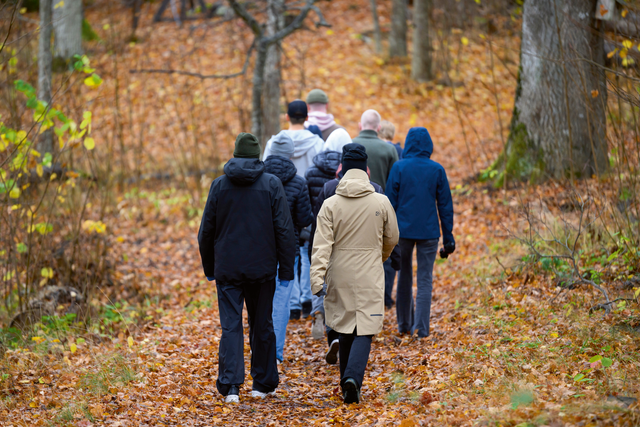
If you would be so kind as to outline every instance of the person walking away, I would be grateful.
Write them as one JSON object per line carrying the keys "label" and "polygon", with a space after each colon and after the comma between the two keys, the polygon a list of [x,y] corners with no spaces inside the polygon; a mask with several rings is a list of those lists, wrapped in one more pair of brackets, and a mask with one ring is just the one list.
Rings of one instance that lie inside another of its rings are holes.
{"label": "person walking away", "polygon": [[225,174],[213,181],[204,210],[198,236],[199,249],[205,275],[210,281],[216,280],[217,295],[222,333],[219,345],[218,375],[216,386],[227,402],[238,402],[240,388],[244,381],[244,345],[242,311],[245,303],[248,311],[251,354],[252,397],[259,397],[274,394],[279,382],[276,360],[276,343],[272,319],[272,304],[274,295],[276,273],[280,282],[294,280],[295,237],[292,219],[282,184],[277,177],[264,172],[264,163],[259,160],[261,146],[254,134],[242,133],[236,138],[234,156],[224,167]]}
{"label": "person walking away", "polygon": [[334,116],[328,113],[329,99],[325,92],[320,89],[313,89],[308,94],[306,100],[309,107],[309,117],[306,123],[307,126],[316,125],[321,129],[323,141],[327,141],[328,137],[337,129],[345,129],[335,123]]}
{"label": "person walking away", "polygon": [[339,166],[340,166],[342,154],[342,150],[338,151],[324,151],[315,156],[313,160],[314,165],[307,169],[305,176],[307,183],[312,208],[313,207],[325,183],[335,178]]}
{"label": "person walking away", "polygon": [[398,160],[397,150],[392,146],[379,138],[378,133],[380,126],[381,119],[379,113],[374,110],[367,110],[362,115],[359,124],[360,132],[358,136],[353,138],[353,142],[361,144],[365,147],[368,157],[368,164],[371,174],[371,180],[377,183],[385,190],[386,183],[393,164]]}
{"label": "person walking away", "polygon": [[[304,177],[308,168],[313,165],[313,158],[319,153],[323,151],[323,139],[304,128],[304,124],[308,117],[307,104],[301,100],[294,100],[288,106],[286,119],[290,122],[289,129],[285,131],[294,142],[294,153],[291,159],[297,170],[297,174]],[[308,253],[309,249],[308,243],[310,232],[310,227],[300,231],[300,256],[296,258],[295,272],[296,276],[291,290],[290,311],[290,319],[298,319],[304,311],[305,317],[310,315],[312,306],[311,298],[309,269],[310,269]],[[273,144],[273,136],[267,143],[262,157],[265,159],[270,155]]]}
{"label": "person walking away", "polygon": [[[337,169],[340,165],[342,153],[337,151],[324,151],[313,158],[314,165],[309,168],[305,174],[307,180],[312,209],[315,206],[317,198],[326,182],[335,178]],[[311,315],[313,319],[311,334],[314,339],[322,339],[325,334],[324,316],[323,299],[312,295],[312,306]],[[314,212],[314,217],[310,234],[309,246],[312,247],[312,240],[315,229],[315,216],[318,212]],[[311,251],[309,251],[309,262],[310,260]]]}
{"label": "person walking away", "polygon": [[[294,226],[297,243],[299,239],[299,230],[312,224],[313,217],[306,179],[298,175],[294,165],[290,158],[294,152],[294,145],[293,141],[286,131],[282,131],[273,138],[271,153],[264,161],[265,167],[265,172],[274,175],[279,178],[283,185]],[[292,288],[287,281],[283,283],[276,279],[276,287],[273,302],[273,321],[276,340],[276,358],[278,363],[282,363],[286,331],[290,315],[289,301]],[[300,256],[299,248],[296,244],[297,251],[296,256]]]}
{"label": "person walking away", "polygon": [[394,143],[393,141],[395,134],[395,126],[388,121],[382,119],[380,126],[379,137],[388,143],[395,147],[398,155],[398,159],[402,158],[403,149],[400,143]]}
{"label": "person walking away", "polygon": [[[357,137],[353,139],[353,142],[362,144],[366,149],[369,159],[368,163],[371,173],[371,180],[381,185],[384,190],[390,172],[393,165],[398,159],[397,150],[392,146],[378,137],[378,133],[381,129],[381,118],[378,112],[370,109],[364,112],[359,123],[360,133]],[[394,267],[399,268],[392,261],[398,258],[398,250],[396,249],[394,256],[390,257],[384,264],[385,276],[385,308],[391,308],[394,302],[392,298],[393,283],[396,269]]]}
{"label": "person walking away", "polygon": [[324,151],[333,151],[342,152],[342,147],[347,144],[351,143],[352,141],[351,137],[345,129],[340,128],[332,132],[325,142],[323,147]]}
{"label": "person walking away", "polygon": [[[313,307],[315,315],[315,319],[312,328],[312,335],[315,339],[318,335],[320,340],[326,331],[328,346],[328,350],[325,356],[325,361],[329,364],[337,364],[339,348],[339,334],[328,327],[325,328],[324,319],[325,315],[324,304],[324,294],[317,296],[313,295]],[[359,144],[352,143],[344,146],[342,160],[339,171],[336,178],[327,182],[318,196],[313,208],[314,217],[317,217],[322,205],[326,199],[335,195],[337,187],[341,179],[348,170],[355,167],[359,167],[359,163],[348,160],[344,161],[345,156],[349,157],[349,152],[353,150],[361,151],[365,148]],[[377,184],[370,181],[376,192],[380,194],[384,194],[381,187]],[[315,234],[316,226],[312,230],[312,236]],[[313,247],[313,237],[309,244]],[[369,170],[368,169],[365,162],[365,170]],[[320,332],[316,331],[320,328]]]}
{"label": "person walking away", "polygon": [[[392,297],[393,289],[397,274],[400,269],[401,257],[399,246],[395,247],[389,261],[384,264],[385,276],[385,306],[387,309],[391,309],[395,302]],[[395,147],[399,159],[401,159],[403,150],[400,143],[392,143],[395,135],[395,126],[388,121],[382,120],[380,123],[379,137],[391,145]]]}
{"label": "person walking away", "polygon": [[367,152],[362,148],[345,152],[344,163],[353,162],[353,166],[345,174],[336,188],[336,195],[325,200],[318,215],[312,258],[312,289],[314,294],[322,294],[323,282],[327,284],[325,300],[326,321],[328,326],[339,333],[340,351],[340,383],[345,403],[359,403],[361,389],[371,347],[372,336],[382,331],[384,312],[384,275],[382,263],[391,253],[398,240],[398,229],[394,211],[386,196],[376,193],[366,173]]}
{"label": "person walking away", "polygon": [[[430,333],[430,315],[432,292],[433,270],[441,228],[443,239],[443,249],[440,256],[446,257],[455,251],[455,242],[453,234],[454,216],[452,198],[445,169],[438,163],[430,159],[433,152],[433,144],[427,129],[423,127],[411,128],[405,141],[403,159],[393,166],[387,185],[386,193],[397,214],[400,232],[401,267],[398,282],[396,304],[398,331],[402,334],[416,332],[418,337],[428,337]],[[414,246],[417,250],[417,295],[415,308],[413,298],[413,271],[412,262]]]}

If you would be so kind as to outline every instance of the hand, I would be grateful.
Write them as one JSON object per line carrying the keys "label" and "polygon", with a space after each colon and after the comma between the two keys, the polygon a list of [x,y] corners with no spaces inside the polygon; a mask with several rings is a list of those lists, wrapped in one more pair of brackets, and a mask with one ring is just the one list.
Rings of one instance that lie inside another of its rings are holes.
{"label": "hand", "polygon": [[444,259],[448,258],[449,255],[455,252],[456,246],[455,248],[455,243],[453,240],[452,242],[448,242],[444,244],[439,253],[440,253],[440,257]]}
{"label": "hand", "polygon": [[280,285],[285,288],[286,288],[290,285],[290,281],[286,280],[280,280]]}
{"label": "hand", "polygon": [[215,280],[215,278],[213,276],[209,277],[207,275],[207,280],[210,282]]}
{"label": "hand", "polygon": [[324,288],[318,292],[313,295],[317,297],[322,297],[326,296],[326,292]]}

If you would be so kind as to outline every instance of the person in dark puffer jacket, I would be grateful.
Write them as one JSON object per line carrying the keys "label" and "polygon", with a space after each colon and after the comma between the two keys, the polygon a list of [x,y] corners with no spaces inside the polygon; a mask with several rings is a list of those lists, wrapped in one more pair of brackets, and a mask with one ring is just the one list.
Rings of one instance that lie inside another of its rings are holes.
{"label": "person in dark puffer jacket", "polygon": [[308,186],[312,208],[314,205],[325,183],[335,178],[337,169],[340,165],[342,153],[335,151],[327,151],[317,154],[313,159],[314,165],[307,169],[305,176]]}
{"label": "person in dark puffer jacket", "polygon": [[[294,142],[287,132],[281,132],[272,138],[271,153],[264,161],[266,172],[276,176],[280,179],[283,185],[294,226],[296,237],[298,243],[300,230],[312,223],[313,217],[306,179],[296,174],[297,170],[294,164],[290,159],[294,152]],[[290,298],[293,286],[281,286],[277,281],[273,304],[273,320],[276,339],[276,357],[279,364],[283,361],[283,351],[287,326],[290,315]],[[300,258],[300,248],[296,243],[296,256]]]}

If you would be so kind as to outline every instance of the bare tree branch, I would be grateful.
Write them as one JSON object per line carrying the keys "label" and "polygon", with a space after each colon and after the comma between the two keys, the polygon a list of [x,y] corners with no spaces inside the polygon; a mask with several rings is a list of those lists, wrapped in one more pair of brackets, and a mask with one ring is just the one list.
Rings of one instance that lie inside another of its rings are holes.
{"label": "bare tree branch", "polygon": [[247,52],[244,64],[242,70],[238,72],[230,74],[204,74],[180,70],[170,69],[131,69],[128,71],[132,74],[152,73],[159,74],[173,74],[184,75],[192,77],[196,77],[202,79],[230,79],[245,74],[248,68],[252,52],[256,44],[254,39],[254,41]]}
{"label": "bare tree branch", "polygon": [[258,21],[250,14],[242,4],[235,0],[227,0],[234,11],[251,29],[256,37],[263,37],[263,31],[262,27]]}
{"label": "bare tree branch", "polygon": [[[312,10],[318,15],[319,19],[315,26],[331,26],[325,20],[323,15],[317,7],[313,5],[314,0],[307,0],[307,2],[293,21],[288,26],[277,32],[272,36],[265,38],[265,43],[270,44],[276,42],[286,37],[301,27],[309,12]],[[237,0],[228,0],[231,2]]]}

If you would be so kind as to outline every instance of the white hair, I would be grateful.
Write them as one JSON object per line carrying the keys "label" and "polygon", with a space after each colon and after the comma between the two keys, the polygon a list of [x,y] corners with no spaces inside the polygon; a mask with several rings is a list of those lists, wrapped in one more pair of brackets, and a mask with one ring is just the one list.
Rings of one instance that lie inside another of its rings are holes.
{"label": "white hair", "polygon": [[381,116],[376,110],[370,109],[363,113],[361,117],[361,122],[360,120],[362,130],[375,130],[377,131],[381,121]]}

